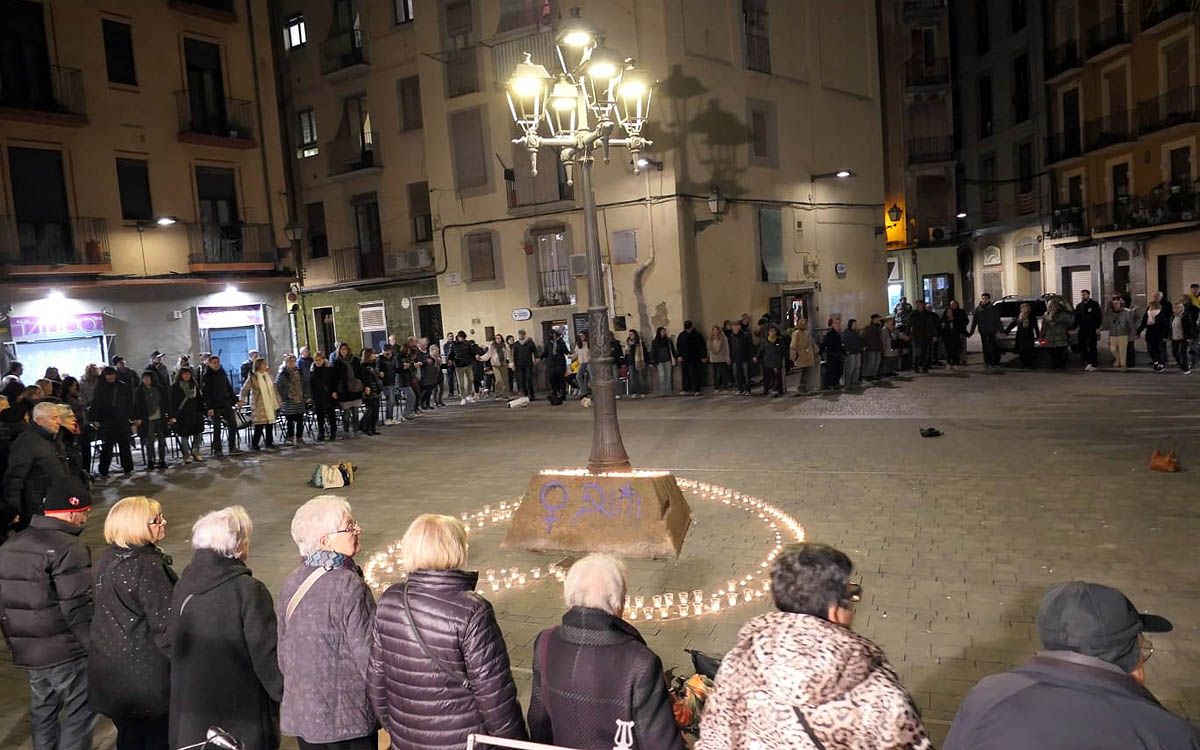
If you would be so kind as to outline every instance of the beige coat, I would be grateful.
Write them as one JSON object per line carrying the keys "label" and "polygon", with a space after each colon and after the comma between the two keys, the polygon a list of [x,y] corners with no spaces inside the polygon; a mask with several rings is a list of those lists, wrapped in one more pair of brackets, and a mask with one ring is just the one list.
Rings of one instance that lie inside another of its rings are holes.
{"label": "beige coat", "polygon": [[708,359],[710,363],[719,364],[726,363],[730,363],[730,357],[727,337],[722,333],[715,338],[710,335],[707,340]]}
{"label": "beige coat", "polygon": [[280,401],[275,384],[269,373],[265,372],[257,372],[251,374],[245,382],[241,390],[240,397],[244,402],[248,395],[252,410],[252,420],[254,424],[269,424],[276,421],[276,413],[280,406]]}
{"label": "beige coat", "polygon": [[816,363],[815,347],[812,339],[807,331],[796,330],[792,334],[789,357],[797,368],[813,367]]}

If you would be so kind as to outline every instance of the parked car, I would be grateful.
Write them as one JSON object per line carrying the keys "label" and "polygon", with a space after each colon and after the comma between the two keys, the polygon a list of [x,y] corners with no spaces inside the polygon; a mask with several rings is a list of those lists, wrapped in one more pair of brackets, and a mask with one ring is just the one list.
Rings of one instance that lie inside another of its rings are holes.
{"label": "parked car", "polygon": [[[1018,317],[1021,304],[1029,304],[1040,329],[1042,318],[1050,301],[1056,299],[1063,303],[1065,310],[1073,309],[1060,295],[1049,293],[1037,297],[1012,295],[1003,297],[995,303],[999,310],[1001,321],[1001,331],[997,337],[996,343],[999,353],[1016,352],[1015,333],[1003,331]],[[1070,350],[1076,350],[1077,344],[1075,332],[1070,332]],[[1045,340],[1039,337],[1035,345],[1039,353],[1039,359]]]}

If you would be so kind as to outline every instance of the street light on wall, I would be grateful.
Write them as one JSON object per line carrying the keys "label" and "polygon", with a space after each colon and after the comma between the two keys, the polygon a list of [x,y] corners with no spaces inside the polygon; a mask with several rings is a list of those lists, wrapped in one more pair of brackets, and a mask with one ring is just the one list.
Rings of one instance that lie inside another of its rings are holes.
{"label": "street light on wall", "polygon": [[[523,134],[513,142],[527,147],[533,175],[537,174],[537,154],[542,147],[558,147],[568,183],[574,185],[575,171],[579,172],[588,268],[589,314],[589,343],[591,347],[594,427],[592,451],[587,467],[594,473],[629,469],[631,465],[621,438],[617,416],[610,347],[611,333],[604,295],[597,212],[591,173],[597,149],[607,164],[611,146],[627,148],[636,173],[653,162],[641,159],[641,153],[653,143],[640,135],[648,118],[655,80],[616,51],[603,45],[597,30],[574,9],[556,33],[556,54],[561,71],[554,77],[527,52],[524,61],[516,66],[506,88],[511,115]],[[549,136],[540,133],[544,121]]]}
{"label": "street light on wall", "polygon": [[892,225],[899,223],[903,215],[903,211],[895,202],[887,211],[887,218],[894,224]]}

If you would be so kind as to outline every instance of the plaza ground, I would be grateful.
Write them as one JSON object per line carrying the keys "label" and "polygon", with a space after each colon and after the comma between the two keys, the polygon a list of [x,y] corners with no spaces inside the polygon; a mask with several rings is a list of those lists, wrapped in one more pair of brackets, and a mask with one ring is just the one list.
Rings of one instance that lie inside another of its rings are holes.
{"label": "plaza ground", "polygon": [[[621,426],[636,466],[674,469],[679,475],[751,492],[778,505],[805,525],[809,538],[837,545],[853,557],[865,589],[854,628],[881,644],[914,696],[935,739],[941,741],[963,695],[981,678],[1020,663],[1038,648],[1034,617],[1043,590],[1053,582],[1084,578],[1125,590],[1137,606],[1172,618],[1176,631],[1154,638],[1155,656],[1147,665],[1148,686],[1170,710],[1200,721],[1200,489],[1195,478],[1200,468],[1200,375],[1142,372],[985,372],[974,369],[899,379],[861,393],[802,398],[681,397],[620,403]],[[102,485],[104,504],[130,494],[149,494],[163,501],[170,524],[165,545],[181,571],[189,558],[187,532],[197,514],[233,503],[245,504],[256,523],[249,565],[274,591],[297,562],[288,527],[296,505],[318,492],[304,485],[316,463],[349,455],[360,468],[357,484],[345,491],[364,530],[362,560],[399,537],[415,514],[431,511],[457,514],[521,495],[532,472],[544,467],[578,466],[590,450],[591,413],[574,402],[554,409],[541,400],[528,409],[510,410],[497,403],[448,408],[369,438],[217,461]],[[695,502],[695,522],[679,562],[633,565],[635,586],[679,591],[731,577],[770,546],[757,521]],[[767,606],[760,603],[695,620],[638,625],[667,667],[685,667],[688,647],[719,653],[730,647],[742,622]],[[527,705],[533,637],[561,615],[559,591],[536,587],[495,598],[523,701]],[[0,748],[28,748],[28,684],[0,651]],[[1176,445],[1185,471],[1169,476],[1147,470],[1148,455],[1161,442]],[[508,558],[483,534],[471,549],[480,567],[504,565]],[[84,536],[96,549],[102,545],[100,508]],[[945,435],[923,440],[917,430],[934,425]],[[98,747],[111,745],[111,729],[104,727]]]}

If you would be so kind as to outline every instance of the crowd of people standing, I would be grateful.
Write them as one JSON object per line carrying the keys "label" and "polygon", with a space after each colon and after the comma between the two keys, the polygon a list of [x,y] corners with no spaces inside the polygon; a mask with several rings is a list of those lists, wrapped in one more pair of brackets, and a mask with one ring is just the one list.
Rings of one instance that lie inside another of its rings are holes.
{"label": "crowd of people standing", "polygon": [[[283,735],[296,737],[301,750],[376,750],[382,729],[396,750],[460,750],[472,734],[587,749],[684,750],[681,728],[694,726],[677,714],[661,660],[624,614],[630,599],[625,565],[613,556],[592,553],[573,563],[562,580],[566,613],[533,641],[532,687],[526,711],[520,705],[503,630],[489,601],[475,591],[480,575],[470,567],[466,528],[457,517],[427,514],[412,521],[401,542],[404,576],[376,600],[356,562],[362,531],[344,497],[320,495],[297,507],[290,526],[298,561],[275,595],[248,568],[255,524],[242,506],[203,513],[190,527],[191,560],[180,574],[159,545],[169,533],[166,509],[152,497],[128,496],[111,507],[104,523],[105,548],[95,557],[80,537],[91,510],[90,492],[79,478],[49,487],[40,516],[0,547],[0,623],[15,666],[25,671],[30,685],[30,719],[34,750],[89,750],[98,714],[110,717],[117,731],[117,750],[165,750],[205,742],[210,727],[220,725],[249,750],[277,750]],[[810,541],[785,548],[768,571],[774,610],[748,619],[701,700],[696,750],[927,748],[932,746],[914,700],[879,646],[852,629],[863,589],[845,552]],[[1048,589],[1035,620],[1044,651],[1011,672],[986,678],[966,697],[949,731],[946,748],[1197,747],[1198,728],[1164,709],[1145,687],[1145,663],[1155,651],[1146,635],[1172,630],[1166,618],[1140,613],[1120,591],[1098,584],[1070,582]]]}

